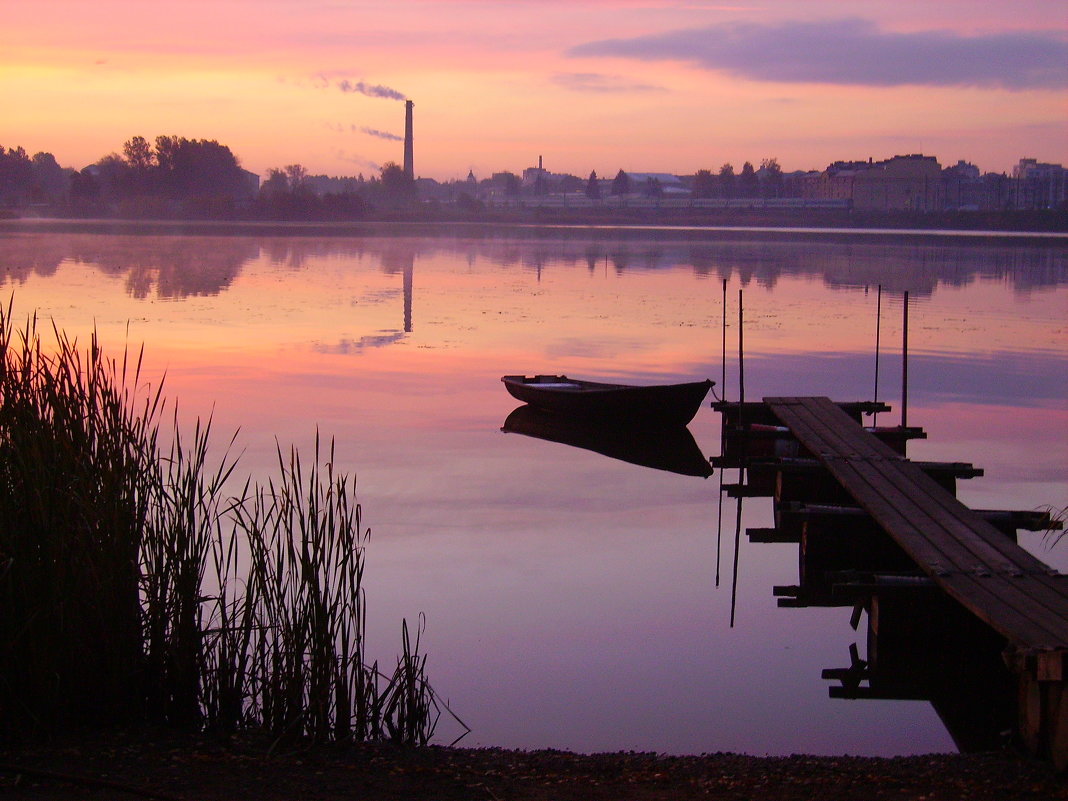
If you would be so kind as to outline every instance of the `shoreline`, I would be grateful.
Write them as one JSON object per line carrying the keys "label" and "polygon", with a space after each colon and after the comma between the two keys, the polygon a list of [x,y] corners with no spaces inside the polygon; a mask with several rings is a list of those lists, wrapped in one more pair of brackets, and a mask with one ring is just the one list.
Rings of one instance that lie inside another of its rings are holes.
{"label": "shoreline", "polygon": [[844,242],[848,243],[895,240],[907,243],[1008,244],[1061,247],[1068,244],[1068,230],[1018,230],[979,228],[895,227],[891,226],[747,225],[672,223],[658,222],[538,221],[463,219],[442,220],[372,219],[345,221],[286,221],[27,217],[0,220],[0,233],[66,233],[70,234],[336,237],[461,236],[475,238],[491,238],[546,235],[564,239],[611,240],[673,239],[687,241],[786,239],[794,241]]}
{"label": "shoreline", "polygon": [[587,754],[548,750],[532,751],[434,746],[415,748],[370,744],[277,747],[266,739],[246,732],[224,741],[206,734],[137,733],[92,736],[19,751],[0,750],[0,795],[24,801],[150,797],[170,801],[259,801],[359,799],[363,801],[390,801],[401,798],[431,798],[443,801],[474,799],[528,801],[626,798],[653,801],[699,798],[793,801],[805,799],[928,799],[986,801],[1006,799],[1068,799],[1068,782],[1049,766],[1007,751],[977,754],[937,754],[897,757],[814,756],[762,757],[730,753],[678,756],[634,752]]}

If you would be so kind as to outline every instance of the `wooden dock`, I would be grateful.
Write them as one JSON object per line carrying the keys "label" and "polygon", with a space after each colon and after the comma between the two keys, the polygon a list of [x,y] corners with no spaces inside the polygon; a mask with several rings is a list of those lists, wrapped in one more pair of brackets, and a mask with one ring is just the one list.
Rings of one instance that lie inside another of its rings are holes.
{"label": "wooden dock", "polygon": [[763,406],[797,440],[804,453],[817,460],[881,531],[886,533],[940,590],[1006,641],[1005,661],[1017,679],[1019,726],[1022,739],[1033,750],[1051,759],[1062,770],[1068,766],[1068,576],[1060,574],[1020,547],[984,517],[965,506],[926,471],[862,428],[841,406],[824,397],[765,397]]}

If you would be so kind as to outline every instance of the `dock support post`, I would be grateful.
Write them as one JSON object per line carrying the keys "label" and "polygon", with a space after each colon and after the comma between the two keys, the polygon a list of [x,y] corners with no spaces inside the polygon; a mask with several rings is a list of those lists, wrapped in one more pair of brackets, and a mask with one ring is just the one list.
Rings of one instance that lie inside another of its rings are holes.
{"label": "dock support post", "polygon": [[908,328],[909,306],[909,292],[905,291],[903,297],[903,344],[902,367],[902,389],[901,412],[901,429],[907,428],[908,371]]}

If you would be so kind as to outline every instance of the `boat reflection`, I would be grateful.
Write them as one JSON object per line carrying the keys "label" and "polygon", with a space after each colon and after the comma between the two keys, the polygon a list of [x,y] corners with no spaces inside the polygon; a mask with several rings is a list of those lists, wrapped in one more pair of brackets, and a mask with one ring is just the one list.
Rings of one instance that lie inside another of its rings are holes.
{"label": "boat reflection", "polygon": [[607,427],[586,425],[573,419],[544,412],[529,405],[522,405],[509,414],[501,430],[588,450],[629,463],[688,476],[709,477],[714,472],[686,426],[652,430],[622,426]]}

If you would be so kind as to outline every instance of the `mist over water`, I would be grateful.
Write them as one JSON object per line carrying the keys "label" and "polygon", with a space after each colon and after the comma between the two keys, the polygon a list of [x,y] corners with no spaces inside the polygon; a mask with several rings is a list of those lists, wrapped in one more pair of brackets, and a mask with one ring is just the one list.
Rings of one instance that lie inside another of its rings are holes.
{"label": "mist over water", "polygon": [[[500,375],[552,373],[644,384],[721,378],[723,280],[728,283],[726,397],[738,397],[737,292],[743,290],[746,396],[816,394],[840,400],[870,399],[874,393],[877,286],[882,285],[879,397],[896,407],[882,423],[897,423],[901,375],[902,292],[910,296],[908,422],[929,432],[908,454],[917,459],[972,462],[987,474],[960,484],[960,498],[972,507],[1018,509],[1068,505],[1068,249],[1063,242],[1010,245],[882,237],[868,241],[664,233],[637,238],[616,232],[457,230],[447,235],[346,237],[129,235],[0,232],[0,279],[18,317],[38,312],[86,343],[94,325],[109,352],[144,343],[148,376],[162,376],[183,417],[213,414],[220,442],[238,427],[245,471],[267,471],[277,442],[309,449],[317,431],[336,438],[339,468],[355,473],[371,540],[367,563],[370,651],[393,646],[402,618],[428,617],[424,640],[431,682],[473,730],[466,744],[689,753],[720,751],[889,755],[955,749],[948,731],[927,701],[848,701],[830,698],[820,670],[849,664],[849,645],[867,646],[849,626],[850,608],[778,609],[771,587],[797,583],[797,546],[739,543],[736,624],[729,627],[736,501],[719,502],[719,475],[706,479],[642,467],[586,450],[499,430],[517,403],[504,392]],[[706,404],[689,428],[705,457],[719,453],[719,417]],[[1020,540],[1054,567],[1068,572],[1068,545],[1048,549],[1038,534]],[[743,501],[742,529],[772,526],[770,500]],[[717,517],[725,524],[717,555]]]}

